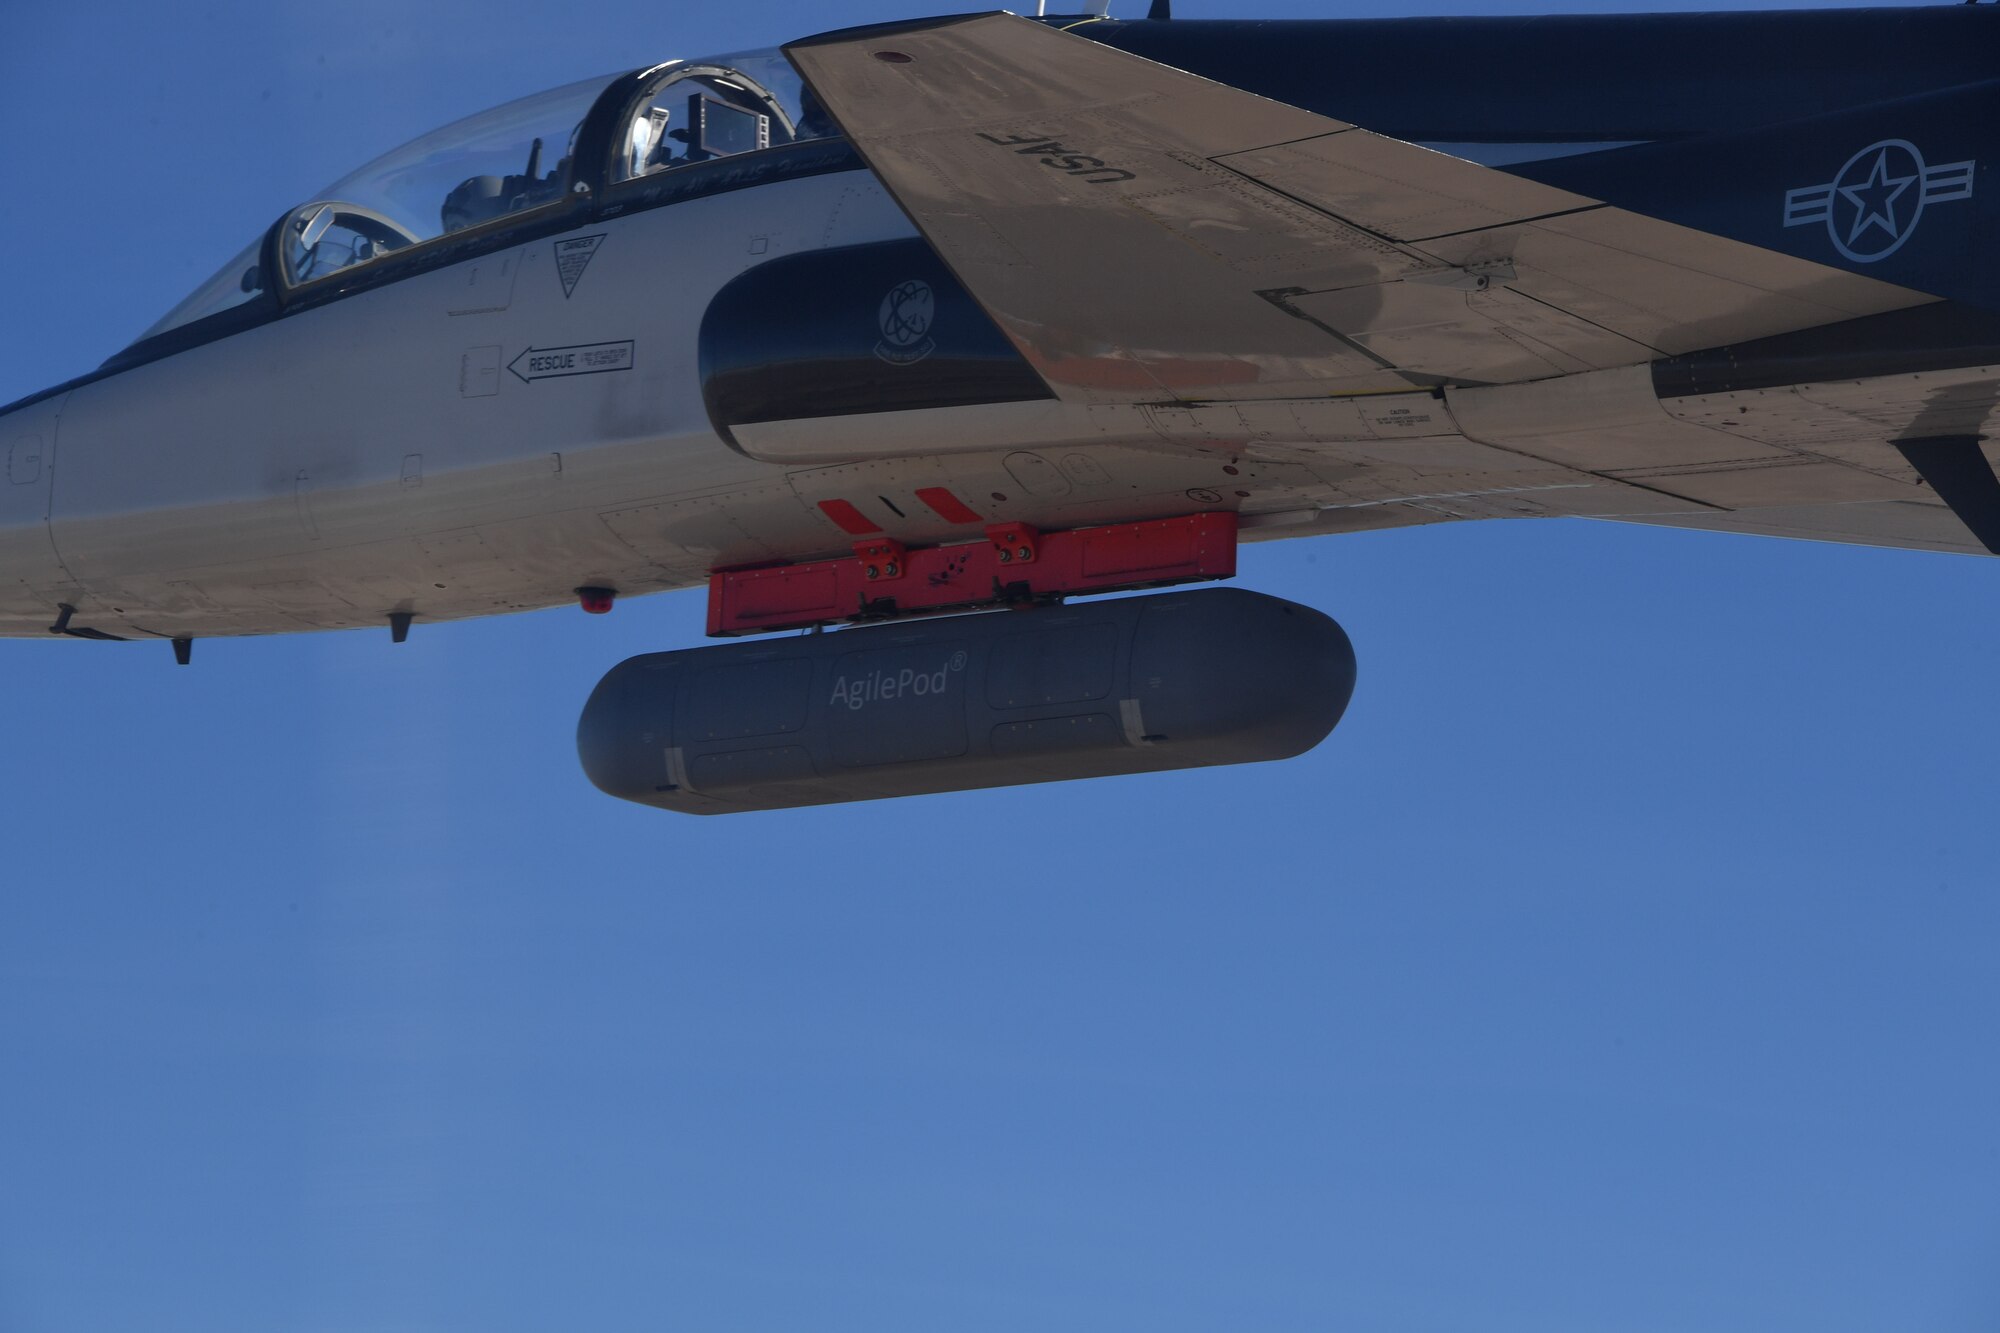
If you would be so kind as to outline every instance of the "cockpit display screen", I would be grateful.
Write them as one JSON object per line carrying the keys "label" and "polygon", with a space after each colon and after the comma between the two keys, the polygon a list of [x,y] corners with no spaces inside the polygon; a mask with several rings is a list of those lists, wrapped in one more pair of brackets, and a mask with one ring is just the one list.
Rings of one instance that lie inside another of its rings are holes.
{"label": "cockpit display screen", "polygon": [[753,151],[769,146],[769,122],[767,116],[736,107],[710,96],[698,94],[689,98],[689,109],[693,132],[690,145],[696,154],[718,157]]}

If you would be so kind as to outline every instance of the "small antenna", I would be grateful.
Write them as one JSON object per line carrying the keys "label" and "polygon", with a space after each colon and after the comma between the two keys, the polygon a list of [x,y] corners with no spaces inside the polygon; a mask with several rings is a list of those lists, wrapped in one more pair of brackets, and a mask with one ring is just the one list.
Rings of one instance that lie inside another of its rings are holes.
{"label": "small antenna", "polygon": [[1147,16],[1148,20],[1168,20],[1172,18],[1172,0],[1152,0]]}

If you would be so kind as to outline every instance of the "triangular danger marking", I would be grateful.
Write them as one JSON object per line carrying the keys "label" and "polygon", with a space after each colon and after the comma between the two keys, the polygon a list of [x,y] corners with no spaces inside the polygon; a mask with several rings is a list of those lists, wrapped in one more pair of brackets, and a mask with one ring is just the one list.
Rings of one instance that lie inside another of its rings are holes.
{"label": "triangular danger marking", "polygon": [[561,281],[566,299],[572,294],[577,283],[605,235],[601,233],[594,235],[556,242],[554,247],[558,275]]}

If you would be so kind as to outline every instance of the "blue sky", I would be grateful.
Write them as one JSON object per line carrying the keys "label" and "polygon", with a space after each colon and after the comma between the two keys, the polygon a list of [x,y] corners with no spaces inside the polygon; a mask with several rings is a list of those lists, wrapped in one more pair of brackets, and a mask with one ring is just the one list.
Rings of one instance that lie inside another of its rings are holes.
{"label": "blue sky", "polygon": [[[572,726],[592,683],[623,656],[700,641],[700,593],[417,630],[401,648],[381,632],[203,643],[186,671],[160,645],[0,642],[10,705],[0,769],[9,846],[0,892],[0,1331],[606,1329],[1616,1331],[1989,1329],[2000,1314],[2000,982],[1993,819],[1999,563],[1568,521],[1448,526],[1246,548],[1243,583],[1332,612],[1356,640],[1362,679],[1347,719],[1323,747],[1291,763],[713,820],[675,818],[599,796],[576,769]],[[289,204],[399,141],[486,105],[595,73],[913,13],[892,5],[360,4],[42,7],[9,10],[0,73],[12,206],[0,211],[0,401],[85,370],[148,325]],[[1268,16],[1388,12],[1267,3]]]}

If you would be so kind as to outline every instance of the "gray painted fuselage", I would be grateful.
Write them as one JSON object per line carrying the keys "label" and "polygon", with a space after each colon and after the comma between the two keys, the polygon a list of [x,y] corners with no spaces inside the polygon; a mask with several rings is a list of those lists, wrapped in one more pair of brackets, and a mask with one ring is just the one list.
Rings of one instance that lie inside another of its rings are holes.
{"label": "gray painted fuselage", "polygon": [[[1313,392],[1311,374],[1271,375],[1233,401],[1142,396],[1079,378],[1058,398],[744,423],[720,432],[705,407],[699,331],[714,296],[746,271],[787,257],[919,235],[879,179],[859,167],[735,188],[607,217],[359,290],[54,393],[0,415],[0,635],[44,635],[65,605],[75,627],[128,638],[182,638],[380,625],[396,614],[435,621],[564,604],[584,585],[633,594],[699,585],[717,567],[842,555],[855,541],[819,505],[844,500],[889,537],[913,545],[980,539],[981,523],[1022,521],[1052,530],[1230,508],[1248,541],[1462,519],[1575,515],[1964,551],[1981,549],[1891,444],[1921,421],[1932,434],[1977,435],[2000,395],[1993,366],[1981,364],[1661,397],[1647,362],[1570,359],[1521,382]],[[1247,300],[1235,314],[1204,304],[1187,323],[1231,351],[1232,323],[1272,319],[1268,302]],[[1450,306],[1471,267],[1415,278],[1445,285],[1395,289]],[[916,494],[940,486],[977,511],[980,523],[955,521]],[[581,236],[599,237],[582,271],[562,272],[556,248]],[[1092,270],[1092,255],[1049,247],[1049,274]],[[1274,281],[1271,256],[1251,254],[1238,287]],[[1285,334],[1319,356],[1319,326],[1291,319]],[[1519,146],[1486,144],[1488,161],[1518,161]],[[1178,290],[1146,296],[1170,314]],[[1773,216],[1792,178],[1768,190]],[[1578,147],[1543,141],[1544,157]],[[1326,340],[1325,357],[1356,353]],[[1020,320],[1009,335],[1032,351]]]}

